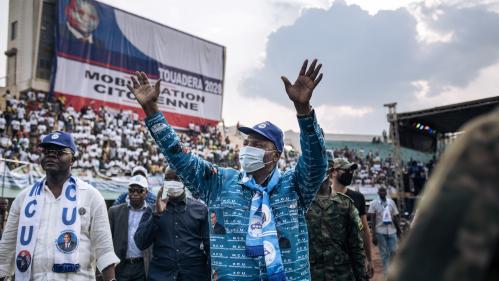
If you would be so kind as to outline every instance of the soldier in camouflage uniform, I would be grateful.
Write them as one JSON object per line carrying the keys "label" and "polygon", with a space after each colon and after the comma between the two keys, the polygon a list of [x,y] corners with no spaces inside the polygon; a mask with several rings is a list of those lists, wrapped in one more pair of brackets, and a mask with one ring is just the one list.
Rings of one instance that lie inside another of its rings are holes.
{"label": "soldier in camouflage uniform", "polygon": [[388,280],[393,281],[435,280],[442,281],[499,280],[499,108],[493,112],[477,119],[462,129],[465,133],[458,138],[446,151],[425,188],[425,192],[417,209],[417,217],[406,240],[402,244],[399,252],[389,270]]}
{"label": "soldier in camouflage uniform", "polygon": [[309,238],[309,251],[312,281],[352,281],[367,280],[366,263],[366,257],[361,236],[361,224],[357,209],[356,209],[352,200],[348,196],[332,191],[331,184],[338,179],[330,172],[321,187],[310,207],[307,213],[307,217]]}

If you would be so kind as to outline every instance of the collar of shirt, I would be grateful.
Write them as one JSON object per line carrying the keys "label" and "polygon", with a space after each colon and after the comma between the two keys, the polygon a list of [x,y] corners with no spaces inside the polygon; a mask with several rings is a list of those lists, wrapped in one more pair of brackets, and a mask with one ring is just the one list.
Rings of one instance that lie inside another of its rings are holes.
{"label": "collar of shirt", "polygon": [[140,211],[145,210],[148,206],[147,202],[144,199],[144,205],[138,209],[133,208],[131,205],[129,200],[127,200],[128,208],[135,211]]}
{"label": "collar of shirt", "polygon": [[177,201],[169,200],[168,203],[167,207],[167,211],[171,211],[175,210],[178,212],[185,212],[185,211],[187,207],[187,196],[184,191],[184,193],[183,198]]}
{"label": "collar of shirt", "polygon": [[76,38],[80,40],[87,41],[91,44],[93,43],[93,35],[91,34],[87,37],[86,37],[79,31],[74,28],[67,22],[66,23],[66,24],[68,28]]}

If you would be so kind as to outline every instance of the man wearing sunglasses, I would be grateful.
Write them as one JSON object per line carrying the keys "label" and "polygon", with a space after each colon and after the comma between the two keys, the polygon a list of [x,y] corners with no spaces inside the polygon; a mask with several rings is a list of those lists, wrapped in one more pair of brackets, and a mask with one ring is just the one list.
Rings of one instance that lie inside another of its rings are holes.
{"label": "man wearing sunglasses", "polygon": [[[0,280],[15,273],[16,280],[95,280],[95,264],[102,273],[103,281],[114,280],[114,265],[120,261],[114,252],[105,201],[99,191],[87,183],[71,175],[71,167],[75,160],[76,146],[70,134],[58,131],[44,136],[40,145],[41,151],[41,165],[47,175],[32,186],[21,191],[12,204],[8,221],[0,245]],[[73,246],[69,248],[62,247],[69,236]]]}
{"label": "man wearing sunglasses", "polygon": [[[135,167],[134,167],[131,173],[132,178],[133,177],[137,175],[141,175],[145,177],[147,180],[148,176],[148,173],[146,168],[142,166],[137,166]],[[125,192],[123,193],[117,197],[112,206],[115,206],[128,202],[129,198],[128,199],[129,192]],[[156,195],[148,189],[145,199],[145,200],[149,205],[154,206],[155,204],[156,199]]]}
{"label": "man wearing sunglasses", "polygon": [[116,273],[117,279],[121,281],[134,280],[146,280],[151,253],[151,249],[147,248],[143,251],[138,248],[134,239],[134,235],[138,227],[143,214],[150,208],[145,200],[148,190],[148,182],[145,176],[141,175],[136,175],[130,179],[128,191],[128,203],[124,203],[114,206],[109,209],[109,218],[113,240],[114,248],[116,255],[120,258],[121,262],[116,268]]}

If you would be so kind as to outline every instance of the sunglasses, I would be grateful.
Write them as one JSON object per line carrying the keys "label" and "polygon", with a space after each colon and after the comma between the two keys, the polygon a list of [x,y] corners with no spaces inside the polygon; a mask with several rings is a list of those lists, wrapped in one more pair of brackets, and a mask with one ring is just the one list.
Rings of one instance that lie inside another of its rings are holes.
{"label": "sunglasses", "polygon": [[128,189],[129,193],[138,193],[140,194],[144,192],[145,190],[146,189],[138,188],[130,188]]}
{"label": "sunglasses", "polygon": [[61,156],[65,154],[70,154],[74,153],[68,148],[42,148],[41,151],[44,155],[55,154],[58,156]]}

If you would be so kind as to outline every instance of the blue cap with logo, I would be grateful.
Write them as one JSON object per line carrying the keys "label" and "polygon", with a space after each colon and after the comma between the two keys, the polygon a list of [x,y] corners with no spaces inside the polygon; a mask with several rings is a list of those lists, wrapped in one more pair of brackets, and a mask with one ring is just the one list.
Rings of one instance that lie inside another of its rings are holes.
{"label": "blue cap with logo", "polygon": [[253,126],[252,128],[248,127],[240,127],[238,130],[245,134],[256,134],[261,136],[271,141],[279,152],[283,152],[284,143],[282,130],[270,122],[266,121]]}
{"label": "blue cap with logo", "polygon": [[69,148],[74,152],[75,154],[77,150],[76,145],[71,135],[71,134],[64,132],[60,131],[56,131],[49,134],[45,136],[39,146],[43,147],[49,144],[51,144]]}

